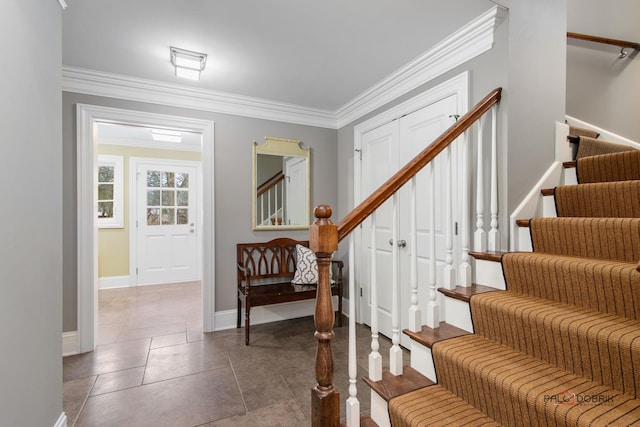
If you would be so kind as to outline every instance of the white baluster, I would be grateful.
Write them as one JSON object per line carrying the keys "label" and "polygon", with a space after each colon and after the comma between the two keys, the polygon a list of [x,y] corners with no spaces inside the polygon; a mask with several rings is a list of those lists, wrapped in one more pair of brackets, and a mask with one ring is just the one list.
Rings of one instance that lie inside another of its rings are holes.
{"label": "white baluster", "polygon": [[478,132],[477,155],[477,167],[476,190],[476,229],[474,235],[474,251],[486,251],[487,241],[486,231],[484,229],[484,175],[483,158],[484,154],[483,139],[483,118],[481,117],[478,121]]}
{"label": "white baluster", "polygon": [[369,378],[373,381],[378,381],[382,379],[382,357],[379,351],[378,328],[378,310],[376,254],[376,213],[374,212],[371,216],[371,269],[370,276],[371,310],[371,351],[369,357]]}
{"label": "white baluster", "polygon": [[462,140],[461,159],[460,173],[461,177],[462,209],[461,228],[460,226],[461,238],[461,264],[459,270],[459,286],[469,287],[472,283],[472,276],[469,253],[470,229],[469,175],[468,146],[468,131],[466,131]]}
{"label": "white baluster", "polygon": [[352,233],[349,238],[349,299],[349,352],[348,359],[349,381],[349,397],[346,402],[346,424],[350,427],[356,427],[360,425],[360,404],[357,395],[357,371],[356,324],[356,312],[355,308],[356,292],[354,268],[355,262],[355,251],[354,234]]}
{"label": "white baluster", "polygon": [[429,175],[431,200],[430,207],[430,218],[429,227],[430,231],[429,238],[429,294],[428,299],[426,325],[431,328],[437,328],[440,322],[439,307],[437,303],[436,284],[436,249],[435,216],[436,215],[435,190],[434,161],[429,164]]}
{"label": "white baluster", "polygon": [[264,211],[264,194],[260,196],[260,208],[261,212],[260,217],[260,225],[264,225],[264,218],[265,220]]}
{"label": "white baluster", "polygon": [[455,268],[453,265],[453,227],[452,210],[453,200],[452,196],[453,186],[453,179],[452,172],[453,168],[452,161],[452,148],[451,145],[446,148],[446,180],[445,211],[445,244],[446,248],[445,263],[443,271],[443,287],[447,289],[454,289],[456,285],[455,278]]}
{"label": "white baluster", "polygon": [[410,269],[411,305],[409,311],[408,329],[414,332],[418,332],[421,330],[422,320],[421,311],[418,304],[418,290],[417,267],[417,205],[416,200],[417,196],[416,183],[416,177],[414,176],[411,181],[410,210],[410,231],[411,235],[410,240]]}
{"label": "white baluster", "polygon": [[278,225],[277,219],[278,215],[278,186],[277,184],[274,188],[274,211],[276,219],[276,221],[275,225]]}
{"label": "white baluster", "polygon": [[393,199],[392,230],[392,322],[392,346],[390,349],[390,373],[394,375],[402,375],[403,371],[402,350],[400,347],[400,336],[399,313],[400,315],[399,298],[398,267],[399,258],[398,249],[398,195],[394,192]]}
{"label": "white baluster", "polygon": [[267,209],[269,218],[269,222],[270,221],[273,215],[272,209],[271,206],[271,189],[269,189],[266,194],[267,194]]}
{"label": "white baluster", "polygon": [[500,232],[498,229],[498,183],[497,142],[497,105],[492,106],[492,132],[491,155],[491,204],[490,208],[491,214],[491,227],[488,238],[488,248],[492,251],[500,251],[501,247],[500,240]]}

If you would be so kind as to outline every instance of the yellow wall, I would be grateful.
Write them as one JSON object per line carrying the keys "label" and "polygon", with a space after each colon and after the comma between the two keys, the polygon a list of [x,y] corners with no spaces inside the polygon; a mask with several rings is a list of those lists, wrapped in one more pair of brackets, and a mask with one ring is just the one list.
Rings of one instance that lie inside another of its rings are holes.
{"label": "yellow wall", "polygon": [[183,151],[156,149],[98,144],[98,154],[119,155],[124,157],[124,228],[110,229],[98,229],[98,273],[99,277],[129,276],[129,157],[136,157],[198,161],[202,160],[200,152]]}

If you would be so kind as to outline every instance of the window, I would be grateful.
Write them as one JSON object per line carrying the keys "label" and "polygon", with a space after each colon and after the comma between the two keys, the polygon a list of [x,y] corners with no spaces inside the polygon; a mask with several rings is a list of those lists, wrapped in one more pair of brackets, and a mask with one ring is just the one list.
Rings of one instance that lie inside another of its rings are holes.
{"label": "window", "polygon": [[189,204],[189,174],[185,172],[172,172],[156,170],[149,170],[147,173],[147,225],[184,225],[188,223],[189,214],[188,210]]}
{"label": "window", "polygon": [[98,206],[97,211],[99,228],[124,228],[123,184],[124,179],[123,172],[123,156],[99,155],[98,160],[97,196]]}

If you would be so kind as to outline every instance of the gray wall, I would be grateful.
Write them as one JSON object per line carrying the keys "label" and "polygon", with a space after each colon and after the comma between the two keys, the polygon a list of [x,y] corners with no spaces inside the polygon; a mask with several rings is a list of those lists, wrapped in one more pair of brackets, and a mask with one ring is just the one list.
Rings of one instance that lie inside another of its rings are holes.
{"label": "gray wall", "polygon": [[55,0],[11,0],[3,2],[0,17],[0,37],[4,40],[0,84],[0,114],[3,118],[0,157],[2,176],[0,183],[0,222],[5,225],[0,242],[0,282],[2,290],[0,301],[0,339],[3,347],[0,368],[0,426],[54,426],[62,413],[62,362],[61,358],[62,274],[61,225],[62,221],[61,96],[60,90],[61,70],[61,9]]}
{"label": "gray wall", "polygon": [[[635,141],[640,141],[640,122],[637,117],[640,110],[640,52],[627,49],[629,56],[624,59],[618,59],[619,47],[577,40],[569,40],[567,51],[567,114],[581,120]],[[640,16],[640,2],[636,0],[617,0],[610,2],[598,0],[567,0],[567,10],[568,31],[640,43],[640,26],[637,21]]]}
{"label": "gray wall", "polygon": [[265,241],[278,237],[290,237],[303,240],[308,240],[308,231],[261,231],[255,232],[251,230],[251,157],[253,141],[263,142],[266,135],[301,140],[304,148],[311,147],[311,207],[321,203],[337,205],[337,130],[327,129],[192,110],[63,92],[64,205],[64,306],[63,327],[65,331],[77,330],[76,233],[76,130],[75,107],[79,103],[210,120],[215,121],[215,218],[216,258],[215,262],[216,312],[236,308],[236,291],[235,244],[241,242]]}
{"label": "gray wall", "polygon": [[510,0],[508,76],[508,167],[507,177],[508,191],[508,213],[513,211],[554,160],[555,134],[555,121],[564,121],[565,112],[566,50],[566,0]]}

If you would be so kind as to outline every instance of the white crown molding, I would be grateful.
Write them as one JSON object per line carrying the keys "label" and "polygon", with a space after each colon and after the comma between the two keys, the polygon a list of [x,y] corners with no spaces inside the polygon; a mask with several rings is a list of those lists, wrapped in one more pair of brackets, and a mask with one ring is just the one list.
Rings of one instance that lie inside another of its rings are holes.
{"label": "white crown molding", "polygon": [[66,4],[65,0],[57,0],[59,4],[63,11],[64,10],[67,8],[67,4]]}
{"label": "white crown molding", "polygon": [[143,79],[133,77],[74,67],[64,66],[62,70],[62,87],[63,91],[115,98],[219,113],[321,127],[335,128],[336,119],[334,114],[330,112],[307,107],[232,94]]}
{"label": "white crown molding", "polygon": [[62,68],[62,91],[122,99],[269,120],[335,129],[339,129],[355,120],[492,48],[494,40],[494,29],[504,16],[505,10],[496,5],[417,58],[367,90],[335,111],[324,110],[191,87],[68,66]]}
{"label": "white crown molding", "polygon": [[387,103],[483,53],[492,48],[494,40],[494,29],[504,17],[504,9],[494,6],[493,8],[476,18],[436,45],[380,82],[364,92],[339,109],[336,113],[338,119],[337,128],[341,128]]}

